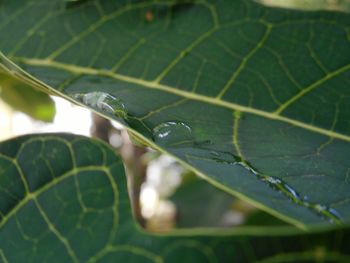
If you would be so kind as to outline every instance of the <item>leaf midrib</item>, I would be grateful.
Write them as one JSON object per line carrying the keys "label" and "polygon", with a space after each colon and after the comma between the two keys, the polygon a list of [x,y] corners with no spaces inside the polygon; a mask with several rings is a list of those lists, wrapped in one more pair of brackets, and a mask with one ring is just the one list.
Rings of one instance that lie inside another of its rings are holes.
{"label": "leaf midrib", "polygon": [[[88,75],[109,77],[117,80],[137,85],[151,89],[159,90],[189,99],[214,105],[242,112],[251,114],[273,120],[275,120],[290,124],[294,126],[330,137],[350,142],[350,136],[341,133],[315,126],[293,119],[279,115],[279,111],[269,112],[245,106],[215,98],[183,90],[173,88],[173,87],[162,84],[156,81],[150,81],[120,74],[107,70],[91,68],[64,63],[48,59],[41,59],[18,57],[12,57],[13,60],[23,64],[34,66],[42,66],[54,68],[67,71],[79,75],[83,74]],[[302,95],[314,89],[321,83],[330,79],[335,76],[344,72],[350,68],[350,64],[348,64],[339,69],[328,74],[302,91]],[[295,101],[295,97],[293,97],[293,101]]]}

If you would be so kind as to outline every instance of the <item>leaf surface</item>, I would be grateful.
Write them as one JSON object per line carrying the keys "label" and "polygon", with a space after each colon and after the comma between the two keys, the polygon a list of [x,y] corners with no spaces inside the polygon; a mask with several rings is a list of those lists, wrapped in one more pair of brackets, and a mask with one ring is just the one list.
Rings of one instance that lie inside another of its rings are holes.
{"label": "leaf surface", "polygon": [[349,237],[348,230],[340,231],[332,231],[306,236],[294,228],[282,228],[277,231],[268,228],[262,229],[212,230],[193,230],[182,232],[173,232],[165,234],[153,234],[142,231],[134,222],[128,196],[123,164],[113,150],[101,142],[78,136],[63,134],[51,134],[49,135],[28,135],[0,143],[0,262],[8,263],[13,262],[129,262],[251,262],[255,260],[289,260],[300,262],[319,260],[345,262],[350,258],[348,249]]}
{"label": "leaf surface", "polygon": [[[194,1],[79,1],[73,4],[64,0],[6,1],[0,6],[0,49],[10,60],[2,56],[3,68],[33,84],[56,92],[91,107],[107,117],[117,119],[153,147],[171,154],[215,185],[287,221],[304,228],[313,225],[350,221],[350,193],[349,189],[350,167],[350,92],[349,88],[350,70],[350,15],[332,12],[305,12],[267,8],[247,0]],[[15,67],[12,62],[20,66],[24,71]]]}

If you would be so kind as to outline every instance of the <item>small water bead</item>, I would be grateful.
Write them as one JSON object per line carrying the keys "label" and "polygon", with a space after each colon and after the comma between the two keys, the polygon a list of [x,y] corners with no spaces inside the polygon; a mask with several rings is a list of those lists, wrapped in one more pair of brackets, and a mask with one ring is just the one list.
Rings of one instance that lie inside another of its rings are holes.
{"label": "small water bead", "polygon": [[80,101],[86,105],[97,109],[101,111],[107,112],[112,114],[120,118],[126,119],[127,117],[127,110],[125,104],[119,99],[113,96],[108,93],[102,92],[92,92],[88,93],[80,93],[72,95],[72,98],[76,99]]}
{"label": "small water bead", "polygon": [[271,177],[273,176],[268,176],[263,179],[273,185],[277,185],[282,183],[282,182],[279,178]]}
{"label": "small water bead", "polygon": [[340,223],[341,217],[339,213],[335,209],[327,207],[327,206],[319,204],[315,204],[317,205],[313,205],[313,208],[321,214],[325,216],[326,218],[330,219],[330,222],[335,223]]}
{"label": "small water bead", "polygon": [[211,159],[217,162],[218,163],[233,165],[237,165],[242,167],[248,171],[252,174],[259,177],[260,176],[258,172],[247,162],[242,159],[242,158],[235,155],[231,153],[227,152],[224,152],[210,151]]}
{"label": "small water bead", "polygon": [[238,157],[226,152],[210,151],[211,159],[219,163],[235,165],[239,165],[245,168],[261,180],[266,182],[270,186],[275,189],[279,191],[283,194],[288,197],[294,202],[302,206],[313,210],[333,223],[339,223],[341,218],[338,212],[334,209],[321,204],[317,204],[309,202],[309,197],[305,195],[302,199],[299,193],[281,179],[271,176],[267,176],[258,172],[256,169],[247,162]]}
{"label": "small water bead", "polygon": [[301,197],[300,196],[297,192],[296,190],[295,190],[289,185],[285,183],[282,184],[282,185],[287,192],[289,192],[290,195],[296,200],[301,201]]}
{"label": "small water bead", "polygon": [[341,217],[338,211],[332,208],[328,208],[327,211],[331,214],[338,219],[341,219]]}
{"label": "small water bead", "polygon": [[281,191],[288,196],[295,202],[302,203],[302,205],[308,206],[306,202],[304,204],[299,194],[291,186],[284,182],[280,179],[276,177],[270,176],[268,176],[261,174],[251,166],[248,162],[244,161],[240,158],[235,156],[230,153],[225,153],[213,152],[214,151],[210,152],[212,159],[220,163],[230,164],[235,165],[239,165],[243,167],[249,171],[252,174],[256,176],[260,179],[266,182],[272,187]]}
{"label": "small water bead", "polygon": [[168,121],[170,122],[165,122],[158,125],[153,129],[153,140],[157,143],[162,144],[160,145],[175,146],[194,142],[193,138],[192,129],[186,124],[182,122],[172,121]]}
{"label": "small water bead", "polygon": [[314,205],[314,207],[316,210],[321,212],[322,211],[327,210],[327,207],[325,205],[317,204],[318,205]]}

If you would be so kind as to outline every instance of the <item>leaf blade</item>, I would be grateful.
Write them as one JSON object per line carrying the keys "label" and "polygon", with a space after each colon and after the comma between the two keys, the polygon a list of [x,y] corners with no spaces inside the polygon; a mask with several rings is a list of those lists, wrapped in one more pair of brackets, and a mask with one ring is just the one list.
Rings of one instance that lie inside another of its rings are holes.
{"label": "leaf blade", "polygon": [[[103,92],[121,100],[128,108],[128,119],[121,121],[155,147],[172,154],[215,185],[253,203],[260,208],[301,227],[316,224],[327,224],[327,220],[334,220],[333,209],[346,223],[350,215],[345,183],[347,178],[349,142],[348,107],[348,92],[345,88],[349,71],[349,56],[340,54],[349,54],[349,15],[325,12],[301,12],[271,9],[246,1],[223,1],[214,5],[204,2],[184,5],[169,1],[161,2],[139,2],[128,5],[120,1],[115,6],[100,2],[85,2],[68,12],[64,11],[64,3],[59,1],[48,4],[40,1],[35,5],[45,7],[51,18],[41,25],[39,21],[32,21],[38,28],[29,39],[22,39],[22,30],[15,34],[24,46],[13,49],[12,40],[2,43],[1,49],[28,72],[48,85],[67,95],[92,92]],[[182,122],[193,129],[193,146],[179,148],[154,144],[152,130],[163,122]],[[66,31],[56,42],[46,45],[46,50],[41,51],[29,44],[38,41],[38,31],[49,32],[56,19],[73,22],[87,13],[89,18],[78,26],[72,39]],[[119,118],[89,102],[96,110],[110,118]],[[287,191],[281,186],[275,187],[268,182],[277,178],[282,181]],[[213,150],[224,156],[219,164],[211,154]],[[315,174],[329,179],[321,183],[311,179]],[[119,33],[105,42],[101,41],[109,32]],[[245,164],[231,165],[235,156],[243,160]],[[246,164],[251,165],[257,173],[252,176]],[[302,201],[294,200],[292,192],[298,193]],[[146,12],[151,12],[153,19],[147,21]],[[28,8],[25,12],[38,15],[36,11]],[[5,23],[2,29],[6,33],[10,26]],[[117,39],[123,39],[126,43],[118,46]],[[55,13],[56,8],[61,7],[62,13]],[[340,52],[334,52],[334,42]],[[316,183],[317,191],[309,186]],[[132,32],[132,36],[125,32],[125,28]],[[227,161],[227,153],[234,155]],[[138,22],[130,24],[130,18]],[[209,141],[208,145],[197,145]]]}
{"label": "leaf blade", "polygon": [[[255,229],[243,228],[239,231],[225,230],[190,230],[186,232],[177,231],[161,234],[152,234],[140,229],[134,222],[128,197],[124,167],[112,149],[102,142],[79,136],[64,134],[41,134],[24,136],[0,143],[0,194],[1,198],[0,209],[1,213],[0,224],[0,259],[5,262],[41,262],[49,259],[55,262],[106,262],[126,259],[141,262],[177,262],[181,260],[195,262],[245,262],[249,260],[267,260],[282,258],[296,261],[322,259],[340,260],[349,258],[347,247],[349,234],[346,229],[340,231],[329,230],[307,236],[299,230],[289,227],[283,233],[278,230],[274,233],[267,227],[260,228],[261,234]],[[13,202],[13,197],[5,192],[16,192],[18,184],[11,184],[11,180],[5,181],[4,178],[25,180],[28,187],[20,189],[23,194]],[[16,170],[4,169],[9,161],[15,166]],[[37,169],[24,169],[35,162]],[[57,161],[57,156],[65,157],[65,160]],[[24,171],[22,177],[17,171]],[[338,240],[336,248],[334,240]]]}

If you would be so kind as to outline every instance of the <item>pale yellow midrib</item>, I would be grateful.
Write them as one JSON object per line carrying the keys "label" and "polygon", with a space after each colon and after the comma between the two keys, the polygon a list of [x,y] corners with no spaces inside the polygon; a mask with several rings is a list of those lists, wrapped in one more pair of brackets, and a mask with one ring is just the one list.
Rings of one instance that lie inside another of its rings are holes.
{"label": "pale yellow midrib", "polygon": [[199,94],[173,88],[155,81],[149,81],[119,74],[108,70],[97,69],[62,63],[46,59],[15,58],[13,59],[25,64],[35,66],[44,66],[64,70],[76,74],[97,75],[110,77],[120,81],[122,81],[153,89],[159,90],[186,98],[226,108],[256,115],[262,117],[283,122],[314,132],[334,138],[350,142],[350,136],[338,133],[334,131],[318,127],[285,117],[280,115],[275,112],[268,112],[256,109],[215,98],[209,97]]}

